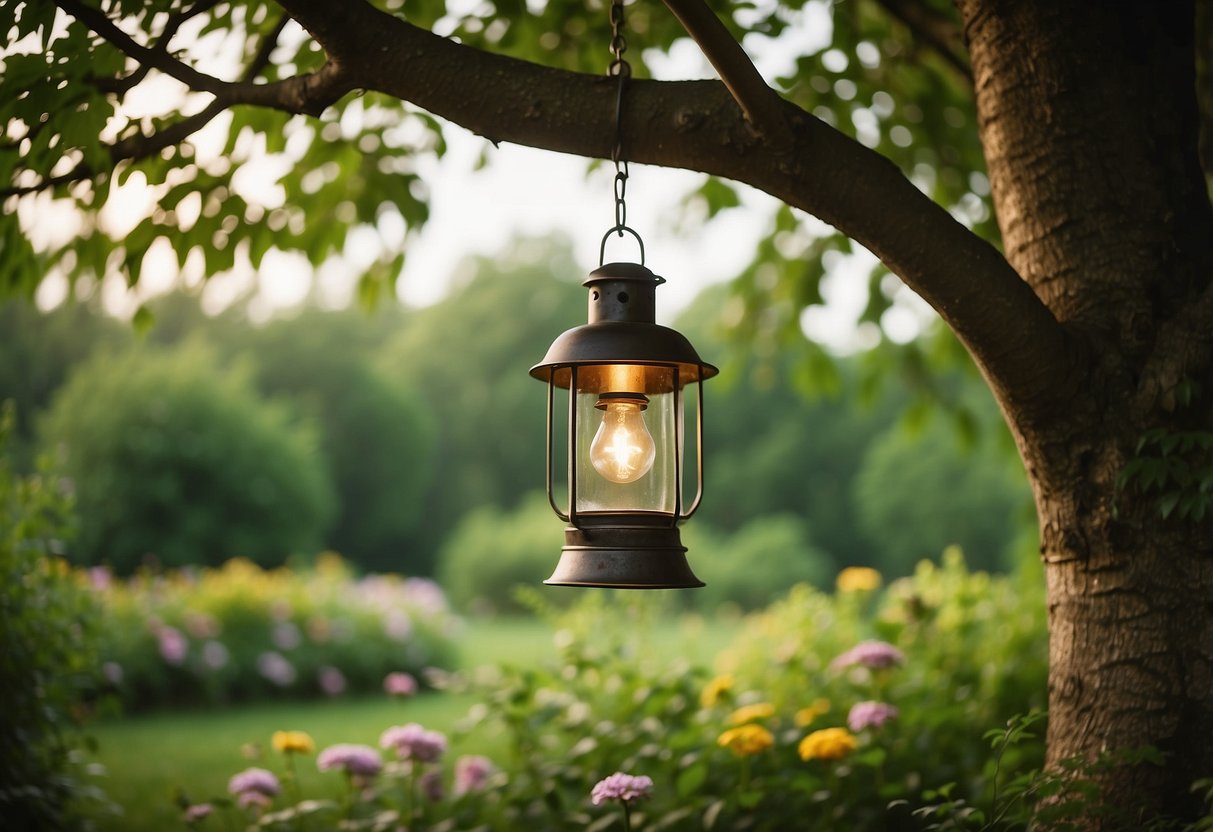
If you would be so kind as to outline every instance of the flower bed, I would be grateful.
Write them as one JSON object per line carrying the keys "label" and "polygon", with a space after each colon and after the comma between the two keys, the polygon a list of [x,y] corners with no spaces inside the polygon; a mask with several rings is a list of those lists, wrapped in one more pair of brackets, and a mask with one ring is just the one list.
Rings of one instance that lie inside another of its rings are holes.
{"label": "flower bed", "polygon": [[[285,785],[269,795],[259,772],[231,781],[238,808],[212,800],[196,812],[234,813],[265,828],[381,828],[478,829],[861,830],[981,827],[984,818],[1001,817],[990,829],[1023,829],[1043,757],[1037,717],[1015,718],[1044,704],[1047,650],[1042,605],[1025,584],[967,571],[955,552],[942,568],[924,565],[916,575],[881,591],[877,575],[844,573],[833,596],[799,586],[764,612],[747,617],[737,640],[710,670],[655,658],[645,650],[646,629],[656,622],[645,595],[588,596],[559,621],[560,661],[545,669],[488,668],[433,679],[439,687],[482,697],[459,729],[469,737],[506,737],[495,761],[470,757],[446,766],[446,737],[415,724],[384,728],[379,747],[337,745],[321,751],[313,765],[346,778],[342,800],[320,800],[292,789],[296,762],[285,741],[272,743],[287,756],[274,763]],[[292,747],[310,754],[307,742]],[[476,788],[465,783],[476,772]]]}
{"label": "flower bed", "polygon": [[380,689],[390,672],[418,675],[427,667],[450,667],[457,624],[440,589],[430,580],[378,575],[356,578],[338,557],[325,554],[310,571],[264,570],[243,559],[230,560],[222,568],[139,575],[129,581],[118,581],[102,570],[91,570],[90,580],[104,603],[103,672],[126,707],[131,710],[170,706],[209,705],[277,697],[336,696]]}

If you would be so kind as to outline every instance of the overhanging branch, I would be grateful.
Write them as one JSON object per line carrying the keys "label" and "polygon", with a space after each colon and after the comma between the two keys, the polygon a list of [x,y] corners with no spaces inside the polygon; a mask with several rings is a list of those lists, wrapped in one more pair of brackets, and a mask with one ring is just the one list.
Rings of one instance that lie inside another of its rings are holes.
{"label": "overhanging branch", "polygon": [[707,57],[755,130],[769,140],[781,141],[790,138],[780,97],[765,81],[737,41],[712,11],[700,0],[664,0],[666,5]]}
{"label": "overhanging branch", "polygon": [[[790,141],[783,147],[766,146],[752,132],[725,87],[713,81],[662,82],[638,80],[631,85],[625,102],[628,154],[632,161],[701,171],[751,185],[824,220],[867,247],[935,309],[964,342],[996,390],[1026,415],[1046,416],[1072,393],[1073,381],[1067,374],[1069,345],[1064,329],[1000,254],[919,191],[890,161],[779,98],[779,119],[788,125]],[[588,157],[609,158],[613,143],[615,85],[610,78],[563,71],[463,46],[354,0],[337,4],[322,0],[278,0],[293,18],[340,56],[354,86],[395,96],[492,139]]]}

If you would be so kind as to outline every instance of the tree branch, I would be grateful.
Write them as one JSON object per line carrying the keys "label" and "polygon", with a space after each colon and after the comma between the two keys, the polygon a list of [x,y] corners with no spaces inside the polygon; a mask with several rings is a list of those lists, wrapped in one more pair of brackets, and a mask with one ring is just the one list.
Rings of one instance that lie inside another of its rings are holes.
{"label": "tree branch", "polygon": [[165,51],[155,48],[149,48],[138,43],[112,21],[101,11],[88,6],[78,0],[54,0],[57,6],[79,21],[125,54],[143,64],[157,69],[184,84],[192,90],[217,94],[227,85],[223,81],[200,72],[171,56]]}
{"label": "tree branch", "polygon": [[931,47],[951,69],[956,72],[970,87],[973,81],[972,72],[968,62],[961,29],[956,23],[919,0],[875,0],[889,14],[908,28],[915,38]]}
{"label": "tree branch", "polygon": [[[890,161],[780,98],[779,105],[792,138],[786,148],[761,146],[722,84],[712,81],[663,82],[635,80],[625,101],[627,141],[631,161],[701,171],[749,184],[826,221],[873,251],[891,270],[935,308],[966,345],[1004,402],[1043,419],[1073,392],[1071,345],[1065,330],[1001,255],[919,191]],[[456,44],[360,2],[331,3],[326,0],[278,0],[303,27],[341,54],[353,85],[398,97],[487,137],[586,157],[609,158],[614,143],[614,79],[554,69]]]}
{"label": "tree branch", "polygon": [[[156,42],[154,50],[169,58],[168,49],[171,42],[181,25],[199,14],[209,10],[218,4],[218,0],[198,0],[192,7],[170,17]],[[144,80],[152,68],[151,63],[141,63],[136,70],[125,76],[118,78],[96,78],[91,81],[97,89],[104,93],[123,96]]]}
{"label": "tree branch", "polygon": [[759,134],[770,140],[785,140],[789,137],[781,98],[763,79],[739,43],[729,32],[720,20],[702,0],[664,0],[666,5],[707,57],[748,120]]}

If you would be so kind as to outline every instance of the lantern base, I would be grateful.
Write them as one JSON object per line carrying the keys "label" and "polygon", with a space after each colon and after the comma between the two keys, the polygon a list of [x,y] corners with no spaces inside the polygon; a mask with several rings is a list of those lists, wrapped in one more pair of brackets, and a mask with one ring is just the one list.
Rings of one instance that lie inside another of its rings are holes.
{"label": "lantern base", "polygon": [[566,542],[559,562],[551,577],[543,583],[547,585],[631,589],[699,588],[705,585],[693,573],[686,558],[686,547],[681,544],[679,530],[675,527],[627,527],[596,526],[585,528],[569,527],[565,529]]}

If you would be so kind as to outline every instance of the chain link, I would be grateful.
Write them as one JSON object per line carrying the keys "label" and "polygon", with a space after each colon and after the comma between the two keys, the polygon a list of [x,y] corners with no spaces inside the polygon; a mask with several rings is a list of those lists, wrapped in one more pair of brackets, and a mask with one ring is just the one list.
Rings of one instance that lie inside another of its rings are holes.
{"label": "chain link", "polygon": [[614,194],[615,224],[604,236],[600,252],[600,266],[604,262],[606,241],[612,233],[622,238],[626,231],[635,237],[640,250],[640,263],[644,264],[644,245],[638,234],[627,226],[626,189],[629,173],[623,145],[623,108],[625,88],[631,76],[631,67],[624,57],[627,47],[627,41],[623,31],[625,23],[623,0],[612,0],[609,10],[609,19],[611,27],[611,38],[609,47],[612,57],[607,74],[618,79],[615,116],[615,133],[611,157],[615,167]]}

